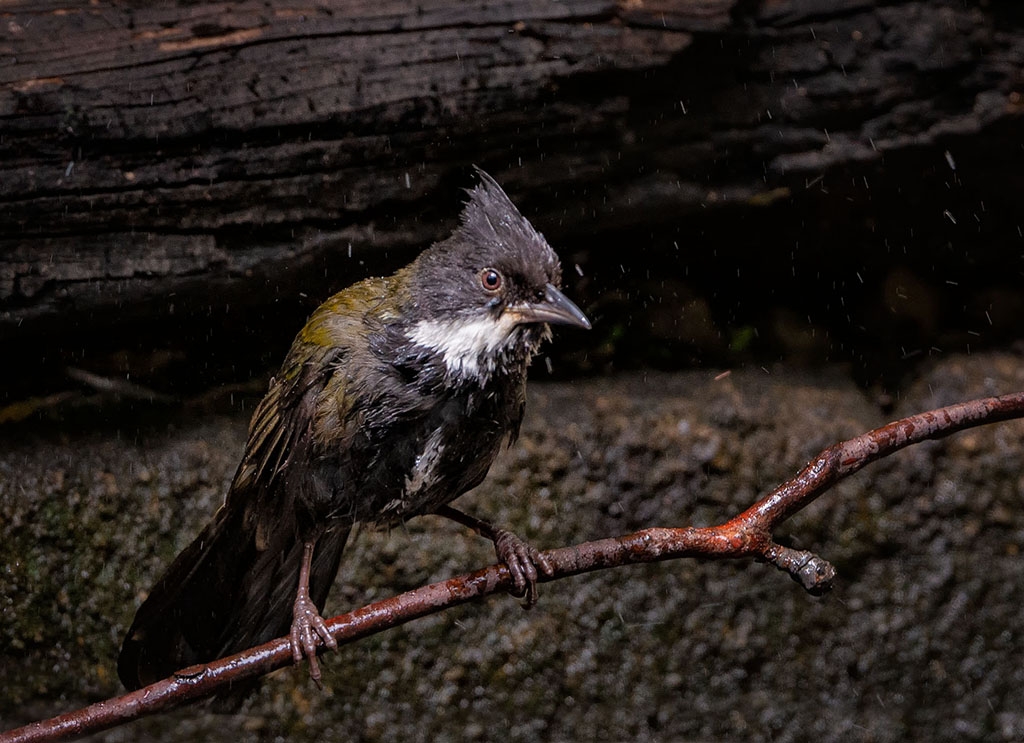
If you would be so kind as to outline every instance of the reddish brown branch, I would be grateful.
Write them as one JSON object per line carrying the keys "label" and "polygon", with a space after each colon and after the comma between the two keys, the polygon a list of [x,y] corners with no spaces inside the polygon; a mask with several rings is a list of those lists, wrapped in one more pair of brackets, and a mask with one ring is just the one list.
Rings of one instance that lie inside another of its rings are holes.
{"label": "reddish brown branch", "polygon": [[[712,558],[755,558],[772,564],[788,573],[812,593],[829,589],[835,570],[822,557],[785,547],[772,541],[773,530],[836,483],[869,463],[917,442],[941,438],[963,429],[1024,416],[1024,392],[966,402],[905,418],[824,450],[795,477],[740,514],[723,524],[702,528],[650,528],[625,536],[592,541],[543,553],[553,568],[552,575],[538,577],[544,582],[611,567],[689,557]],[[209,664],[184,669],[170,678],[129,694],[1,734],[0,743],[59,740],[82,736],[214,694],[237,682],[269,673],[293,662],[288,638],[283,638]],[[470,600],[508,590],[513,585],[506,567],[497,565],[401,594],[333,618],[327,626],[342,645]]]}

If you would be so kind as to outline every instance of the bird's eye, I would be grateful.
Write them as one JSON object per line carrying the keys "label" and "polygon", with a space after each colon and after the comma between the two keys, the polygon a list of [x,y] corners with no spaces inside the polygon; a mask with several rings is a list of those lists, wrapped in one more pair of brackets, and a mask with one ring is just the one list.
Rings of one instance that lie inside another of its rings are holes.
{"label": "bird's eye", "polygon": [[480,280],[484,289],[491,292],[497,291],[502,286],[502,277],[500,273],[494,269],[490,268],[486,268],[480,274]]}

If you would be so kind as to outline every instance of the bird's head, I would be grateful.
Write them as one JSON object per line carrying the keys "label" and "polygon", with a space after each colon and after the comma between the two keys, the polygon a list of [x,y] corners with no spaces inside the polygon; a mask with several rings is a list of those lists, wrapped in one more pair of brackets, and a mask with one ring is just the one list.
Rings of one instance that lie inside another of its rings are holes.
{"label": "bird's head", "polygon": [[469,197],[454,235],[424,251],[409,267],[410,298],[414,298],[416,321],[409,327],[408,336],[413,343],[442,355],[450,376],[483,380],[496,370],[526,363],[549,333],[548,324],[565,324],[589,329],[591,324],[579,308],[560,291],[561,269],[557,256],[545,240],[519,212],[493,178],[478,169],[480,183],[469,192]]}

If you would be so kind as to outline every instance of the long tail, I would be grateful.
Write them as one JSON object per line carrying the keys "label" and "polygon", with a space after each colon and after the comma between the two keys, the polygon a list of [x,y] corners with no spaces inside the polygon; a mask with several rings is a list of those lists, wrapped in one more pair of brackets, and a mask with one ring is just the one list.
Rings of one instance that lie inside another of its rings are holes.
{"label": "long tail", "polygon": [[[304,543],[292,524],[278,524],[271,534],[258,534],[254,519],[246,519],[243,507],[223,507],[190,546],[180,553],[139,609],[124,642],[118,661],[118,673],[125,687],[131,691],[171,675],[176,670],[230,655],[288,633],[292,619],[292,611]],[[330,530],[317,540],[310,580],[310,596],[321,613],[336,573],[349,531],[348,527]]]}

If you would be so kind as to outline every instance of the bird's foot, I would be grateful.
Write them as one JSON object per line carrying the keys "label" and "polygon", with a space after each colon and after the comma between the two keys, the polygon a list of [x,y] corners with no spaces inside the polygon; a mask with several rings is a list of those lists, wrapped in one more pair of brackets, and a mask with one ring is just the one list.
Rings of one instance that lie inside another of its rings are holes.
{"label": "bird's foot", "polygon": [[290,632],[290,638],[293,660],[296,664],[300,664],[304,656],[310,662],[310,676],[318,688],[322,689],[321,674],[317,656],[317,647],[321,640],[326,647],[336,650],[338,645],[312,600],[308,596],[300,594],[296,597],[293,607],[293,620]]}
{"label": "bird's foot", "polygon": [[448,505],[443,505],[434,512],[455,521],[476,531],[493,542],[499,560],[505,564],[511,576],[514,586],[511,592],[514,596],[524,597],[523,607],[529,609],[537,602],[537,591],[538,567],[545,576],[554,576],[554,568],[540,552],[513,532],[498,528],[487,522],[465,513]]}
{"label": "bird's foot", "polygon": [[537,603],[537,589],[538,569],[545,575],[551,577],[554,573],[554,569],[544,556],[534,547],[514,533],[503,529],[495,528],[490,536],[494,543],[498,559],[504,563],[508,569],[514,584],[513,596],[524,597],[524,608],[531,608]]}

